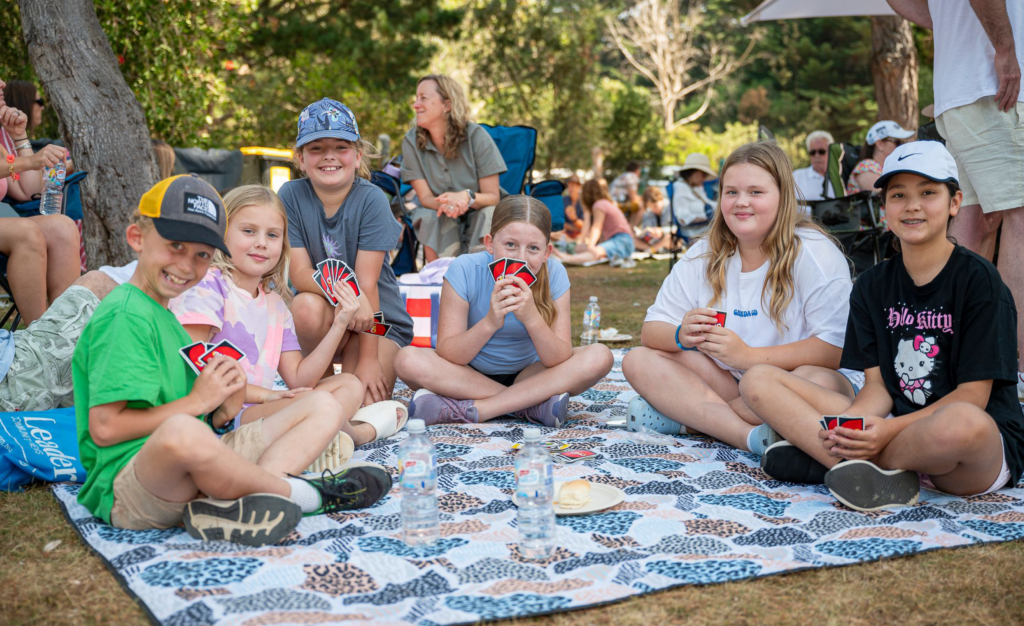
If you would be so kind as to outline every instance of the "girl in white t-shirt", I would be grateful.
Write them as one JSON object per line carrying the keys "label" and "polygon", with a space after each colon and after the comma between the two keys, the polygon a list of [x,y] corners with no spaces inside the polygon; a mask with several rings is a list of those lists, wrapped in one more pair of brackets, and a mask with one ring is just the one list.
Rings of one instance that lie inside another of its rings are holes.
{"label": "girl in white t-shirt", "polygon": [[[722,168],[722,192],[708,233],[694,243],[666,279],[644,322],[641,347],[628,352],[623,362],[624,375],[640,395],[631,402],[628,425],[632,431],[644,426],[670,434],[679,434],[686,426],[742,449],[761,449],[748,439],[758,436],[760,422],[739,397],[738,382],[744,371],[758,363],[770,363],[813,379],[853,397],[853,387],[833,369],[839,367],[852,282],[846,260],[829,235],[798,211],[791,166],[784,152],[774,143],[758,142],[745,145],[731,154]],[[724,326],[716,316],[716,310],[725,314]]]}

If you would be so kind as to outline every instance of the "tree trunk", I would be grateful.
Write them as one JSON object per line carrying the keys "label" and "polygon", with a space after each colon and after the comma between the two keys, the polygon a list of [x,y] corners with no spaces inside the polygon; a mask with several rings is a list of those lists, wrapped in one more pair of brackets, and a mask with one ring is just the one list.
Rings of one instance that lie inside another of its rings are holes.
{"label": "tree trunk", "polygon": [[878,120],[894,120],[906,129],[916,129],[918,125],[918,61],[910,23],[899,16],[872,17],[872,54],[871,65],[878,108]]}
{"label": "tree trunk", "polygon": [[62,137],[78,169],[90,172],[82,185],[84,228],[88,266],[93,269],[102,265],[122,265],[135,258],[123,234],[142,195],[157,181],[158,171],[143,110],[121,74],[117,59],[99,22],[91,0],[18,0],[22,19],[22,30],[34,68],[61,122]]}

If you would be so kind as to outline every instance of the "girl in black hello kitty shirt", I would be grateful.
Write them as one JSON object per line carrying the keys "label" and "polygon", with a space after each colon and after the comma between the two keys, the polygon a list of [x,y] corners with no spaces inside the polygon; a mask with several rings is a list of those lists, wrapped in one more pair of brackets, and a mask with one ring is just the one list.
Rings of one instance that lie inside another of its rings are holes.
{"label": "girl in black hello kitty shirt", "polygon": [[[1010,292],[990,262],[947,239],[947,223],[959,211],[962,195],[958,187],[956,164],[946,148],[938,142],[923,141],[902,145],[891,154],[875,187],[881,188],[888,224],[899,241],[901,253],[863,273],[854,285],[841,367],[865,371],[866,383],[853,400],[772,367],[758,366],[748,372],[739,385],[744,401],[784,440],[768,448],[761,461],[765,471],[777,479],[801,482],[824,482],[835,497],[851,508],[869,510],[916,503],[921,485],[956,495],[977,495],[1016,485],[1024,469],[1024,418],[1015,392],[1017,311]],[[863,416],[863,430],[839,427],[827,431],[815,425],[823,415]]]}

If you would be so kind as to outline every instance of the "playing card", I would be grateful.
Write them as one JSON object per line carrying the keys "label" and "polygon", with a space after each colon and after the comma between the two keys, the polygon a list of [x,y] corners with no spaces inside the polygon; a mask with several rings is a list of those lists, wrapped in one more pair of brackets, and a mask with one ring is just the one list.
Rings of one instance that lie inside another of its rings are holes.
{"label": "playing card", "polygon": [[325,281],[328,287],[333,283],[330,267],[330,263],[331,259],[325,259],[316,265],[317,269]]}
{"label": "playing card", "polygon": [[196,342],[179,349],[179,353],[192,369],[196,375],[199,375],[205,365],[200,359],[207,349],[205,342]]}
{"label": "playing card", "polygon": [[501,277],[504,273],[505,265],[508,259],[504,258],[500,258],[488,264],[492,277],[496,282],[501,279]]}
{"label": "playing card", "polygon": [[207,364],[214,354],[217,353],[231,358],[238,361],[245,357],[244,353],[235,346],[229,341],[225,339],[220,342],[210,349],[200,357],[200,363]]}
{"label": "playing card", "polygon": [[361,291],[355,274],[351,273],[346,277],[345,282],[353,291],[358,298],[361,294]]}
{"label": "playing card", "polygon": [[517,274],[517,273],[522,267],[526,266],[526,262],[522,260],[508,258],[510,259],[506,259],[506,264],[503,272],[499,279],[504,278],[509,278]]}
{"label": "playing card", "polygon": [[388,333],[392,327],[392,324],[379,323],[375,323],[369,330],[363,331],[365,334],[369,334],[383,337],[387,336]]}
{"label": "playing card", "polygon": [[569,451],[560,452],[554,456],[555,460],[564,463],[571,463],[587,459],[600,457],[600,454],[587,450],[573,450]]}
{"label": "playing card", "polygon": [[[555,452],[570,448],[569,444],[552,441],[547,441],[542,443],[542,444],[548,451]],[[525,443],[519,442],[511,446],[513,450],[518,450],[525,446]]]}
{"label": "playing card", "polygon": [[514,275],[519,278],[525,282],[528,288],[532,285],[537,279],[536,275],[533,272],[528,266],[524,264]]}
{"label": "playing card", "polygon": [[844,417],[846,416],[828,415],[824,415],[823,418],[827,425],[826,430],[832,430],[836,428],[838,424],[840,417]]}
{"label": "playing card", "polygon": [[383,323],[384,321],[384,317],[382,311],[377,311],[379,312],[374,313],[373,317],[375,321],[379,323]]}
{"label": "playing card", "polygon": [[829,430],[828,425],[825,419],[823,418],[819,419],[819,423],[822,429],[825,430]]}
{"label": "playing card", "polygon": [[725,327],[726,318],[727,312],[719,310],[715,310],[717,314],[713,317],[715,317],[717,321],[716,326]]}
{"label": "playing card", "polygon": [[862,417],[854,417],[840,416],[838,419],[838,426],[844,428],[855,430],[864,430],[864,421]]}
{"label": "playing card", "polygon": [[323,275],[322,270],[318,270],[313,275],[314,280],[332,305],[337,306],[337,301],[333,294],[333,291],[326,277]]}

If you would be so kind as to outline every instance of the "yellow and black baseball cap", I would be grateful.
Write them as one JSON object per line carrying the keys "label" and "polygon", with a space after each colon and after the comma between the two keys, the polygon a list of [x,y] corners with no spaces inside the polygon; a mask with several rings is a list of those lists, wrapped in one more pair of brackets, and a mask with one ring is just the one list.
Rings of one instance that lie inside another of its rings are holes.
{"label": "yellow and black baseball cap", "polygon": [[151,218],[160,237],[172,241],[207,244],[214,247],[230,257],[230,253],[224,242],[227,218],[223,202],[219,194],[211,185],[194,174],[172,176],[159,182],[142,196],[139,207],[141,215]]}

